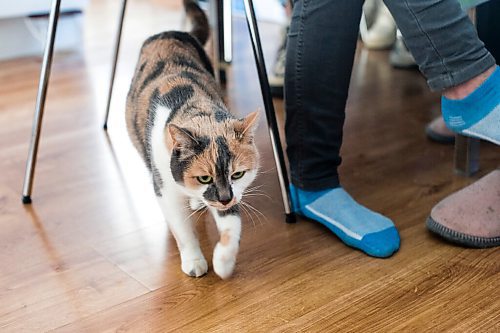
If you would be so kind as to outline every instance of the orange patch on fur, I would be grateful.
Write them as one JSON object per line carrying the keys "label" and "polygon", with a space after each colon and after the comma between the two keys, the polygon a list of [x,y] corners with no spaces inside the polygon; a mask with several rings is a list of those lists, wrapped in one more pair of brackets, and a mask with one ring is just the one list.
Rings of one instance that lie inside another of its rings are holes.
{"label": "orange patch on fur", "polygon": [[229,232],[230,231],[225,231],[221,234],[220,243],[221,245],[225,246],[229,245],[231,238]]}

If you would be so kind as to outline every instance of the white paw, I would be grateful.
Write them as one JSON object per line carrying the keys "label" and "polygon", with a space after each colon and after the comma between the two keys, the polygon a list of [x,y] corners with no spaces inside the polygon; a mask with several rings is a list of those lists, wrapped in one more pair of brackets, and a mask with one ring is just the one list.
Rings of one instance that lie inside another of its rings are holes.
{"label": "white paw", "polygon": [[200,209],[204,207],[205,206],[203,202],[200,200],[196,198],[190,198],[189,201],[189,205],[191,209],[191,210],[195,211]]}
{"label": "white paw", "polygon": [[223,246],[218,243],[214,249],[213,262],[213,267],[216,274],[223,279],[229,278],[232,274],[235,266],[236,260],[237,249],[232,248],[227,246]]}
{"label": "white paw", "polygon": [[208,270],[208,265],[206,260],[202,257],[200,258],[194,259],[190,259],[182,260],[182,271],[189,276],[194,277],[200,277],[206,274]]}

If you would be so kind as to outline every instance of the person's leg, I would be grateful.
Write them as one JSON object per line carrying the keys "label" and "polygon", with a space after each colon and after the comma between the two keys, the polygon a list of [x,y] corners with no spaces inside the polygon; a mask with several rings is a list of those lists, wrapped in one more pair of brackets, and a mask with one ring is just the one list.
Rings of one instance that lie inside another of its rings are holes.
{"label": "person's leg", "polygon": [[432,90],[441,90],[443,94],[442,103],[442,110],[444,119],[448,127],[456,132],[488,140],[495,143],[500,144],[500,112],[500,70],[496,70],[494,57],[488,52],[477,35],[475,28],[456,0],[384,0],[393,15],[421,71],[427,78],[429,86]]}
{"label": "person's leg", "polygon": [[328,0],[300,0],[295,2],[289,31],[285,78],[286,126],[287,151],[290,164],[292,183],[291,189],[294,208],[296,212],[324,224],[347,244],[360,249],[372,256],[383,257],[389,256],[399,248],[399,236],[393,224],[389,219],[371,211],[355,202],[340,186],[337,168],[341,162],[339,152],[342,141],[342,131],[345,115],[345,108],[357,40],[363,0],[338,1]]}
{"label": "person's leg", "polygon": [[[500,0],[490,0],[489,2],[479,5],[476,10],[476,26],[479,38],[483,41],[486,47],[495,59],[500,59]],[[445,124],[441,115],[427,125],[426,130],[427,136],[433,140],[442,143],[453,143],[455,136],[454,132],[448,129]]]}
{"label": "person's leg", "polygon": [[286,45],[288,32],[290,21],[291,16],[292,6],[291,0],[281,0],[284,7],[287,19],[286,25],[282,27],[282,35],[279,47],[276,53],[275,60],[274,64],[268,76],[269,83],[271,91],[271,95],[275,98],[283,98],[284,82],[285,71],[286,49]]}
{"label": "person's leg", "polygon": [[310,190],[321,190],[339,186],[337,168],[341,162],[339,154],[342,138],[342,131],[345,115],[345,109],[358,34],[358,28],[363,0],[343,1],[321,0],[295,0],[289,32],[285,76],[285,91],[287,152],[290,163],[292,181],[297,187]]}
{"label": "person's leg", "polygon": [[[495,68],[495,59],[485,48],[476,33],[475,28],[455,0],[385,0],[392,12],[422,72],[427,78],[431,89],[443,91],[442,108],[444,120],[449,128],[458,132],[485,139],[500,144],[500,69]],[[500,180],[498,170],[468,187],[448,197],[435,206],[427,222],[429,229],[445,238],[466,246],[483,247],[500,245],[500,231],[498,222],[500,218],[498,185]]]}
{"label": "person's leg", "polygon": [[491,0],[478,6],[476,12],[476,26],[479,37],[485,44],[487,48],[490,52],[497,60],[500,59],[500,0]]}
{"label": "person's leg", "polygon": [[[500,199],[500,169],[494,171],[467,187],[446,197],[433,208],[426,224],[429,230],[454,243],[468,247],[485,247],[500,246]],[[492,0],[477,7],[476,14],[476,25],[479,37],[490,52],[496,59],[500,59],[500,0]]]}

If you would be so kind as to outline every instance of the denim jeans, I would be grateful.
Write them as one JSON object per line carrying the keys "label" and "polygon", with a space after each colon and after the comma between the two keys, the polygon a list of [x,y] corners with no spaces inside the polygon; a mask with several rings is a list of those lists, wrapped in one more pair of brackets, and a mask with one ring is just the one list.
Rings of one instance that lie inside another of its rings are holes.
{"label": "denim jeans", "polygon": [[490,52],[497,60],[500,60],[500,0],[492,0],[477,7],[476,13],[477,27],[479,38],[483,41]]}
{"label": "denim jeans", "polygon": [[[342,132],[345,116],[345,108],[358,35],[359,25],[364,0],[295,0],[289,33],[285,75],[286,136],[292,183],[303,190],[319,190],[340,186],[337,169],[341,162],[339,151],[342,143]],[[456,0],[385,0],[407,44],[432,90],[442,90],[462,83],[482,73],[495,64],[495,60],[478,38],[476,30]]]}

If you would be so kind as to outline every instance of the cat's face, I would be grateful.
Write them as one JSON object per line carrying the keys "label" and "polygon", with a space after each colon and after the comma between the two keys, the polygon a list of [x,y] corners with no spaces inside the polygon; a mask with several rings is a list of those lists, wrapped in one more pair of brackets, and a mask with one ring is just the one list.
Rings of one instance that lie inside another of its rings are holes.
{"label": "cat's face", "polygon": [[223,211],[229,209],[240,201],[245,191],[256,177],[259,165],[259,156],[253,140],[254,131],[257,124],[258,113],[254,112],[242,120],[230,119],[223,122],[218,122],[203,123],[198,126],[194,123],[193,128],[183,128],[173,125],[169,125],[168,130],[170,134],[170,143],[167,139],[167,146],[171,146],[171,163],[170,168],[174,179],[188,196],[198,199],[208,206]]}

